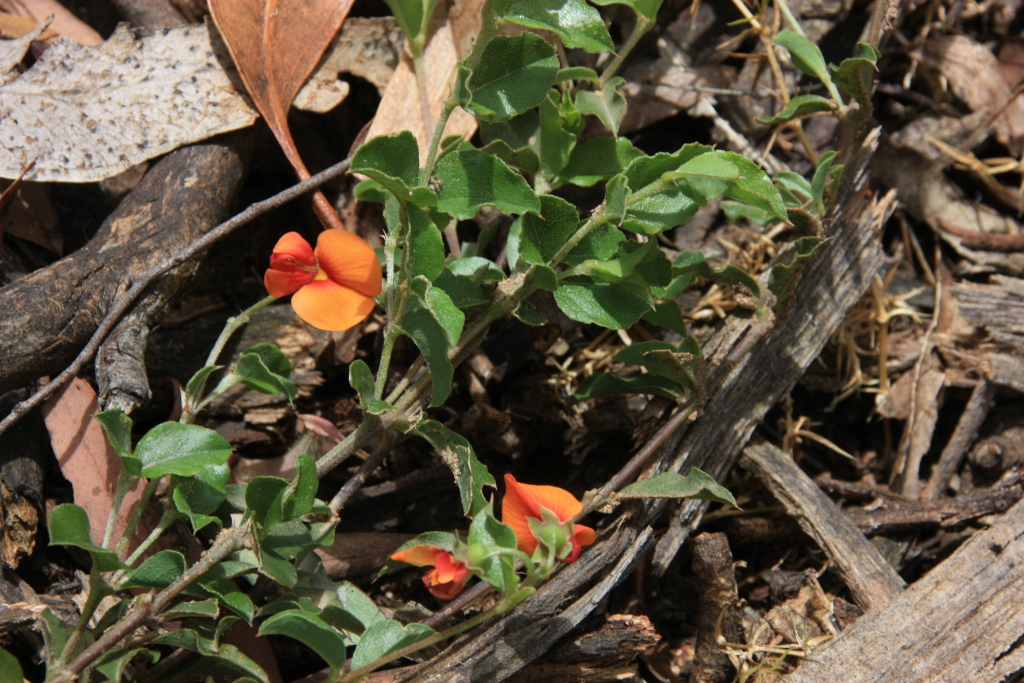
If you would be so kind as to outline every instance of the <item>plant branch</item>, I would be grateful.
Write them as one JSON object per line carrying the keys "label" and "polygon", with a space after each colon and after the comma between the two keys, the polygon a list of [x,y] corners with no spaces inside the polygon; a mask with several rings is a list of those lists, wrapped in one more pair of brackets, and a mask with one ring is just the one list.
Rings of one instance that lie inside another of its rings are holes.
{"label": "plant branch", "polygon": [[322,184],[348,171],[352,161],[347,159],[266,200],[253,204],[249,208],[211,230],[174,256],[137,275],[129,289],[115,301],[86,345],[73,362],[59,375],[28,399],[17,404],[8,416],[0,422],[0,435],[29,411],[38,406],[79,373],[96,352],[106,337],[119,321],[121,317],[138,298],[157,278],[208,248],[216,242],[254,219],[307,193]]}
{"label": "plant branch", "polygon": [[613,60],[608,65],[600,77],[600,81],[602,86],[615,76],[618,71],[621,67],[624,61],[639,42],[642,37],[655,25],[656,21],[643,18],[643,20],[638,13],[636,23],[633,30]]}

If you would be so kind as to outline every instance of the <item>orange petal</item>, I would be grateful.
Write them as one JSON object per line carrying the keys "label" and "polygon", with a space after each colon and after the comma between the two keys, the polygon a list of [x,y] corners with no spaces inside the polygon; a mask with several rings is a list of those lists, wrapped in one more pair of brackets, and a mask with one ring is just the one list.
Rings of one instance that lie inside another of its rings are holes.
{"label": "orange petal", "polygon": [[274,248],[272,259],[275,257],[290,257],[302,264],[308,266],[312,266],[316,265],[316,258],[313,250],[307,241],[297,232],[288,232],[279,239]]}
{"label": "orange petal", "polygon": [[375,252],[363,239],[346,230],[330,229],[320,233],[315,252],[321,268],[331,280],[370,297],[378,295],[382,290],[382,270]]}
{"label": "orange petal", "polygon": [[420,567],[429,566],[433,566],[439,549],[426,545],[417,545],[410,548],[392,554],[391,559],[397,561]]}
{"label": "orange petal", "polygon": [[312,281],[297,291],[292,298],[293,309],[300,318],[314,327],[327,331],[340,331],[348,329],[365,319],[372,311],[375,305],[374,299],[350,288],[338,284],[329,279],[322,279]]}
{"label": "orange petal", "polygon": [[312,280],[316,273],[298,272],[285,272],[273,269],[269,269],[265,272],[264,281],[265,287],[270,295],[278,298],[292,294],[299,290],[303,286]]}
{"label": "orange petal", "polygon": [[574,524],[574,534],[581,546],[587,546],[594,543],[596,539],[596,533],[592,528],[578,524]]}
{"label": "orange petal", "polygon": [[511,474],[506,474],[504,478],[506,490],[502,503],[501,521],[513,529],[516,535],[518,548],[529,555],[533,554],[536,549],[538,542],[530,530],[527,517],[540,519],[539,509],[522,484],[519,484]]}

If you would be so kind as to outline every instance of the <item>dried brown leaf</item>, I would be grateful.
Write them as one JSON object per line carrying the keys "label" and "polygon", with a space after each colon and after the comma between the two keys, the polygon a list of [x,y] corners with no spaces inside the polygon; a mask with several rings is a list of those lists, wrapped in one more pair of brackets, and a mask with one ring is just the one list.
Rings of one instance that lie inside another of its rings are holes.
{"label": "dried brown leaf", "polygon": [[[353,0],[209,0],[211,14],[227,45],[242,78],[257,108],[263,115],[300,179],[311,177],[298,153],[288,125],[287,112],[305,80],[309,77],[347,15]],[[325,227],[344,228],[334,209],[323,195],[318,192],[314,194],[314,205]]]}
{"label": "dried brown leaf", "polygon": [[99,33],[56,0],[0,0],[0,8],[14,15],[31,20],[35,23],[42,22],[51,16],[55,17],[50,27],[54,33],[67,37],[83,45],[94,46],[101,44],[103,40]]}

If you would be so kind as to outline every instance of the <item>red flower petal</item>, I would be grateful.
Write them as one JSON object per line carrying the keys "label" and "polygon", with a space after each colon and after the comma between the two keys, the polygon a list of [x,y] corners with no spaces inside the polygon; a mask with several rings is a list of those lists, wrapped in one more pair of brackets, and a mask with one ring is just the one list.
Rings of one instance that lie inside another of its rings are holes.
{"label": "red flower petal", "polygon": [[[313,250],[307,241],[296,232],[288,232],[280,238],[274,247],[271,259],[271,268],[279,270],[286,270],[285,266],[286,262],[293,260],[302,266],[311,267],[316,266],[316,258]],[[292,268],[297,267],[292,264]]]}
{"label": "red flower petal", "polygon": [[459,582],[455,582],[433,585],[429,584],[426,576],[423,581],[428,584],[427,587],[428,591],[437,598],[443,600],[448,601],[454,599],[464,589],[465,583]]}
{"label": "red flower petal", "polygon": [[433,566],[439,549],[432,546],[424,545],[417,545],[405,550],[394,553],[390,556],[392,560],[409,564],[418,567]]}
{"label": "red flower petal", "polygon": [[320,234],[315,252],[320,267],[332,281],[361,293],[372,298],[382,292],[382,270],[375,252],[363,239],[345,230],[329,229]]}
{"label": "red flower petal", "polygon": [[365,319],[372,311],[375,305],[374,299],[359,292],[339,284],[329,279],[315,279],[296,291],[292,299],[292,306],[298,316],[303,320],[316,328],[328,331],[339,331],[348,329]]}
{"label": "red flower petal", "polygon": [[293,294],[305,285],[313,280],[315,273],[302,271],[296,272],[285,272],[281,270],[271,268],[265,272],[264,281],[265,287],[270,295],[278,298]]}

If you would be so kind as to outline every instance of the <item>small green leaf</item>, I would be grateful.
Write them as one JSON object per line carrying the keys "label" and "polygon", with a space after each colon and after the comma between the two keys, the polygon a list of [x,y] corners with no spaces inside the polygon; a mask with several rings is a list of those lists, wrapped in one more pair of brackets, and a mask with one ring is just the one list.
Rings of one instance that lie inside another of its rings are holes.
{"label": "small green leaf", "polygon": [[213,466],[225,465],[232,452],[231,444],[214,431],[200,426],[182,424],[175,422],[168,422],[156,426],[145,435],[139,442],[136,449],[136,455],[142,463],[142,475],[148,478],[158,477],[166,474],[174,474],[187,477],[196,475]]}
{"label": "small green leaf", "polygon": [[184,556],[180,552],[168,549],[160,551],[147,559],[137,568],[129,573],[127,582],[123,584],[121,588],[143,587],[158,588],[165,588],[182,575],[187,570],[187,564]]}
{"label": "small green leaf", "polygon": [[371,625],[363,635],[352,657],[351,669],[355,670],[367,665],[388,654],[414,644],[434,634],[434,630],[427,626],[417,623],[412,623],[404,627],[396,621],[384,620]]}
{"label": "small green leaf", "polygon": [[600,85],[600,78],[598,73],[593,69],[586,67],[569,67],[558,70],[555,79],[555,83],[562,83],[570,81],[589,81],[598,86]]}
{"label": "small green leaf", "polygon": [[487,44],[467,84],[473,98],[466,109],[479,118],[488,121],[506,121],[537,106],[545,96],[558,71],[558,60],[551,46],[539,36],[529,32],[513,37],[497,36]]}
{"label": "small green leaf", "polygon": [[[493,512],[493,503],[489,503],[486,507],[479,511],[474,518],[469,530],[468,543],[478,545],[489,550],[500,548],[514,549],[518,546],[516,536],[513,529],[496,519]],[[514,569],[514,560],[505,554],[504,556],[491,556],[479,563],[478,568],[482,572],[481,577],[503,594],[510,594],[517,586]],[[507,585],[510,580],[514,585]]]}
{"label": "small green leaf", "polygon": [[172,478],[172,500],[177,510],[189,518],[194,533],[211,524],[221,525],[220,519],[212,515],[226,499],[226,486],[231,474],[227,465],[214,466],[195,476],[186,478],[176,477]]}
{"label": "small green leaf", "polygon": [[[496,18],[532,28],[549,30],[556,34],[567,48],[581,48],[592,53],[614,50],[614,45],[598,11],[583,0],[510,0],[502,12],[496,12]],[[493,7],[499,3],[492,3]]]}
{"label": "small green leaf", "polygon": [[484,487],[495,487],[495,480],[486,467],[479,461],[471,444],[462,436],[434,420],[424,420],[412,430],[431,443],[451,470],[459,488],[464,511],[467,516],[473,517],[488,504],[483,492]]}
{"label": "small green leaf", "polygon": [[540,126],[534,147],[538,152],[541,168],[545,175],[552,177],[556,175],[567,165],[570,154],[576,143],[576,135],[565,129],[559,106],[548,96],[543,99],[540,105]]}
{"label": "small green leaf", "polygon": [[299,641],[314,651],[335,671],[345,664],[347,639],[345,635],[316,616],[300,610],[290,610],[273,615],[262,623],[259,630],[259,635],[286,635]]}
{"label": "small green leaf", "polygon": [[778,298],[773,308],[777,316],[781,315],[787,310],[796,282],[795,276],[804,266],[806,261],[817,249],[822,241],[815,237],[802,237],[795,241],[796,253],[794,260],[788,265],[778,264],[773,267],[769,276],[769,290]]}
{"label": "small green leaf", "polygon": [[489,301],[485,296],[481,287],[468,276],[454,274],[450,269],[445,269],[433,285],[445,291],[457,307],[463,309],[485,304]]}
{"label": "small green leaf", "polygon": [[252,513],[253,520],[259,525],[269,529],[281,522],[283,517],[284,493],[288,486],[288,482],[282,478],[261,476],[253,478],[247,485],[245,492],[245,500],[247,509]]}
{"label": "small green leaf", "polygon": [[686,498],[713,501],[737,507],[736,501],[730,492],[719,484],[710,476],[694,466],[686,476],[671,472],[664,473],[633,483],[620,491],[616,497],[623,498]]}
{"label": "small green leaf", "polygon": [[524,147],[514,151],[504,140],[496,140],[479,150],[496,157],[505,163],[511,168],[516,169],[526,175],[531,176],[539,170],[539,159],[535,151],[529,147]]}
{"label": "small green leaf", "polygon": [[625,79],[618,77],[613,77],[601,87],[601,91],[582,91],[577,94],[576,105],[581,114],[595,115],[614,135],[618,136],[619,126],[626,109],[626,99],[618,90],[626,83]]}
{"label": "small green leaf", "polygon": [[606,223],[595,229],[580,242],[567,256],[564,260],[568,265],[578,265],[589,259],[605,260],[613,257],[622,242],[626,240],[625,235],[613,225]]}
{"label": "small green leaf", "polygon": [[94,415],[95,419],[100,423],[104,430],[108,441],[120,459],[126,471],[136,477],[142,476],[142,462],[132,453],[131,442],[132,420],[120,410],[112,409]]}
{"label": "small green leaf", "polygon": [[5,650],[0,647],[0,683],[24,683],[24,680],[21,667],[18,659]]}
{"label": "small green leaf", "polygon": [[481,206],[493,206],[506,213],[517,214],[540,212],[540,202],[524,179],[499,160],[478,150],[467,150],[449,154],[438,163],[435,175],[443,182],[439,194],[438,209],[461,220],[472,218]]}
{"label": "small green leaf", "polygon": [[412,187],[417,184],[419,165],[419,156],[418,145],[412,133],[407,130],[395,135],[375,137],[359,147],[353,157],[352,170],[367,176],[391,192],[401,202],[407,201]]}
{"label": "small green leaf", "polygon": [[683,393],[678,384],[666,378],[648,374],[637,375],[627,378],[609,373],[594,373],[583,381],[568,402],[570,406],[580,402],[613,395],[651,394],[674,400],[679,400],[683,399]]}
{"label": "small green leaf", "polygon": [[764,227],[778,220],[772,213],[745,203],[732,201],[722,201],[720,207],[730,221],[738,224],[742,218],[747,218],[759,226]]}
{"label": "small green leaf", "polygon": [[785,30],[778,33],[775,39],[775,43],[789,50],[793,65],[802,72],[818,79],[823,83],[830,83],[831,79],[824,59],[819,48],[812,42],[804,36],[791,30]]}
{"label": "small green leaf", "polygon": [[834,105],[831,100],[817,95],[809,94],[794,96],[787,105],[779,113],[772,117],[757,119],[761,124],[773,125],[790,121],[795,119],[809,116],[816,113],[833,111]]}
{"label": "small green leaf", "polygon": [[193,408],[200,403],[205,387],[207,381],[210,375],[222,367],[217,365],[210,365],[202,368],[195,373],[189,380],[186,386],[183,394],[185,403],[189,406]]}
{"label": "small green leaf", "polygon": [[[107,651],[97,658],[93,665],[94,669],[103,675],[110,683],[121,683],[123,677],[130,661],[140,654],[149,658],[151,664],[156,663],[160,658],[160,652],[143,648],[116,648]],[[3,673],[4,665],[0,659],[0,683],[5,681]],[[18,678],[16,683],[22,683],[22,679]]]}
{"label": "small green leaf", "polygon": [[480,126],[482,142],[487,145],[499,140],[505,142],[511,149],[518,150],[529,147],[532,139],[538,134],[539,124],[539,113],[533,109],[506,122],[495,123],[481,122]]}
{"label": "small green leaf", "polygon": [[858,57],[843,60],[838,67],[830,66],[830,73],[836,84],[868,110],[871,111],[871,96],[873,91],[877,60],[881,57],[879,51],[873,46],[867,43],[858,43]]}
{"label": "small green leaf", "polygon": [[546,264],[563,247],[579,226],[579,217],[575,206],[563,199],[550,195],[540,195],[541,208],[539,216],[525,215],[516,220],[521,223],[519,233],[518,258],[530,264]]}
{"label": "small green leaf", "polygon": [[412,279],[421,275],[431,282],[439,276],[444,267],[444,261],[445,255],[442,235],[440,230],[427,214],[415,205],[406,205],[409,222],[408,246],[406,256],[407,279]]}
{"label": "small green leaf", "polygon": [[189,618],[216,618],[219,614],[218,604],[216,598],[211,598],[204,600],[184,601],[175,604],[161,614],[161,618],[171,621],[183,620]]}
{"label": "small green leaf", "polygon": [[49,527],[50,545],[65,545],[79,548],[89,553],[97,569],[102,572],[117,570],[125,566],[112,551],[106,550],[94,544],[91,538],[90,524],[86,510],[74,504],[62,504],[53,509],[50,516]]}
{"label": "small green leaf", "polygon": [[640,153],[627,138],[614,139],[607,137],[599,137],[573,148],[566,166],[559,172],[558,181],[567,182],[580,186],[588,187],[621,173]]}
{"label": "small green leaf", "polygon": [[639,18],[645,19],[647,22],[652,23],[656,20],[658,11],[660,10],[663,0],[592,0],[593,4],[600,6],[605,6],[615,4],[625,5],[634,9]]}
{"label": "small green leaf", "polygon": [[582,282],[582,283],[562,283],[554,295],[559,308],[570,318],[579,322],[596,324],[611,329],[627,329],[637,322],[642,315],[653,309],[653,303],[648,292],[642,287],[630,282]]}
{"label": "small green leaf", "polygon": [[[296,386],[290,381],[291,363],[276,346],[268,344],[260,344],[249,350],[240,357],[233,371],[241,383],[256,391],[266,394],[284,394],[289,401],[293,401],[297,393]],[[268,365],[268,361],[276,366],[277,370],[273,369]],[[279,361],[284,360],[284,367]]]}
{"label": "small green leaf", "polygon": [[725,193],[726,197],[745,202],[769,212],[781,220],[787,220],[786,208],[777,189],[765,172],[750,160],[743,156],[735,153],[716,149],[712,154],[735,165],[740,174],[739,178],[729,182],[729,188]]}
{"label": "small green leaf", "polygon": [[825,199],[824,195],[827,177],[832,170],[833,163],[837,155],[836,151],[829,151],[822,155],[812,180],[811,185],[812,197],[817,207],[819,217],[824,213],[825,207]]}
{"label": "small green leaf", "polygon": [[717,270],[712,268],[707,262],[703,254],[698,251],[683,251],[673,260],[673,275],[678,276],[703,277],[723,284],[742,285],[751,291],[755,296],[760,297],[760,289],[757,282],[752,276],[736,266],[729,265]]}
{"label": "small green leaf", "polygon": [[422,52],[425,39],[425,32],[436,4],[437,0],[385,0],[393,13],[398,24],[410,45],[411,50],[414,56],[419,56]]}
{"label": "small green leaf", "polygon": [[287,522],[293,520],[298,519],[310,512],[314,505],[319,482],[316,471],[316,464],[312,457],[304,454],[297,457],[296,475],[291,486],[291,490],[286,498],[283,509],[283,521]]}
{"label": "small green leaf", "polygon": [[648,313],[643,316],[643,319],[654,323],[686,337],[687,329],[679,307],[674,300],[657,302],[654,311]]}
{"label": "small green leaf", "polygon": [[626,347],[618,352],[612,357],[614,361],[635,365],[641,365],[643,362],[643,355],[648,352],[654,350],[668,350],[672,352],[677,351],[675,345],[659,340],[647,340],[649,341],[638,342]]}
{"label": "small green leaf", "polygon": [[431,406],[437,406],[444,403],[451,391],[451,385],[454,375],[454,369],[448,357],[449,346],[445,330],[438,321],[426,303],[418,297],[411,297],[402,320],[402,331],[411,338],[425,358],[433,385]]}
{"label": "small green leaf", "polygon": [[465,315],[453,302],[444,290],[431,286],[425,279],[420,278],[412,281],[411,286],[414,293],[426,306],[444,332],[448,345],[451,347],[456,345],[461,335],[465,319]]}

